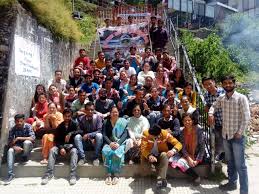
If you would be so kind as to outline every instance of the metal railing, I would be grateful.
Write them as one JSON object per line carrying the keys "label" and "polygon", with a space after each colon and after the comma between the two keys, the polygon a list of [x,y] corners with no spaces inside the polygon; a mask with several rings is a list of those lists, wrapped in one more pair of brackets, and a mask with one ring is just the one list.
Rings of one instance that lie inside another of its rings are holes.
{"label": "metal railing", "polygon": [[195,69],[193,68],[189,59],[187,51],[185,47],[181,42],[178,37],[178,33],[171,19],[166,17],[168,16],[167,15],[165,11],[164,14],[164,20],[166,21],[168,33],[170,38],[170,42],[173,48],[174,55],[176,58],[177,62],[177,66],[179,67],[183,70],[185,79],[190,82],[193,83],[193,87],[194,89],[197,93],[197,106],[199,109],[200,114],[199,118],[199,122],[200,126],[204,129],[205,140],[206,152],[207,156],[210,160],[211,164],[211,172],[214,173],[215,169],[215,139],[214,130],[209,126],[208,121],[208,115],[205,110],[205,101],[202,90],[196,77],[195,73]]}
{"label": "metal railing", "polygon": [[[143,5],[132,6],[132,5],[123,4],[119,6],[101,7],[99,7],[98,10],[98,16],[101,20],[110,19],[114,25],[116,22],[117,17],[120,16],[122,19],[122,24],[127,24],[127,18],[130,14],[131,15],[134,17],[134,23],[138,23],[145,22],[149,21],[150,16],[154,15],[161,16],[162,16],[163,12],[163,11],[162,7],[151,7],[153,6],[147,4]],[[147,14],[149,15],[144,15]]]}

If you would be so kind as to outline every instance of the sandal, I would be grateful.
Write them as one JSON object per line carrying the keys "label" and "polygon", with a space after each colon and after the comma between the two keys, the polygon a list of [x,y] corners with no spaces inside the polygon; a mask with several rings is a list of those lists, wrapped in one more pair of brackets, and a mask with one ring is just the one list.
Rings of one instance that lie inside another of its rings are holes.
{"label": "sandal", "polygon": [[110,185],[112,184],[112,180],[111,176],[108,176],[105,181],[105,184]]}

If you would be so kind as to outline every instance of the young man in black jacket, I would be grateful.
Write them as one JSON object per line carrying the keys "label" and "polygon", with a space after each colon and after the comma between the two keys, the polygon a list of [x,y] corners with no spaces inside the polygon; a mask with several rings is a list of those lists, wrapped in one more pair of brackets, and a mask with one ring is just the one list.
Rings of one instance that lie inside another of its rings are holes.
{"label": "young man in black jacket", "polygon": [[74,146],[74,137],[78,132],[78,126],[76,122],[72,120],[72,111],[69,109],[65,109],[63,113],[63,116],[64,120],[57,128],[55,134],[55,140],[56,146],[55,146],[50,150],[47,168],[47,170],[44,176],[43,176],[41,184],[46,185],[53,177],[53,173],[55,165],[55,163],[57,155],[65,156],[66,154],[70,153],[70,177],[69,181],[70,185],[72,185],[76,184],[76,172],[78,157],[78,152],[76,148]]}

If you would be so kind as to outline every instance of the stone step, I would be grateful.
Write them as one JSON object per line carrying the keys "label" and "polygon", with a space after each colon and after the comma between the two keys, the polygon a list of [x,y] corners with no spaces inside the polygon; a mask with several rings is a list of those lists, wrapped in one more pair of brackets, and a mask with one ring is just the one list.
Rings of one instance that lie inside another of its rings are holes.
{"label": "stone step", "polygon": [[[43,175],[46,170],[46,165],[39,164],[42,159],[40,143],[41,144],[40,140],[36,140],[35,144],[39,147],[34,147],[29,158],[29,162],[23,163],[19,162],[19,158],[18,156],[16,162],[14,165],[14,170],[16,177],[39,177],[43,176]],[[89,159],[94,155],[94,151],[87,151],[86,154],[88,163],[87,163],[82,166],[78,166],[77,171],[78,176],[87,178],[93,178],[104,177],[106,173],[105,167],[101,163],[101,165],[97,167],[92,165],[92,161]],[[55,167],[55,177],[67,177],[69,174],[69,156],[64,158],[58,157]],[[123,177],[144,176],[142,168],[138,163],[133,165],[125,165],[122,169],[121,176]],[[197,166],[194,170],[202,177],[208,177],[210,170],[210,166],[206,164]],[[168,172],[168,176],[172,177],[181,178],[186,177],[186,175],[175,169],[169,168]],[[7,165],[3,163],[0,173],[3,177],[7,175]],[[152,175],[151,171],[150,173],[146,175]]]}
{"label": "stone step", "polygon": [[[47,169],[46,165],[42,165],[36,161],[29,160],[28,162],[24,163],[14,163],[14,172],[16,177],[42,177]],[[77,171],[77,176],[85,178],[96,178],[105,177],[106,171],[105,167],[101,164],[100,166],[93,166],[92,163],[87,163],[81,166],[78,166]],[[137,164],[132,165],[127,165],[123,166],[120,176],[128,178],[129,177],[133,177],[148,176],[156,174],[153,172],[145,173],[144,175],[141,165]],[[68,160],[63,160],[61,161],[57,161],[55,167],[55,177],[69,177],[69,167]],[[196,166],[195,171],[202,177],[208,177],[209,173],[209,165],[201,165],[197,167]],[[180,171],[175,169],[169,168],[168,171],[168,177],[183,178],[187,176]],[[3,164],[0,172],[2,177],[5,177],[7,174],[7,165]]]}

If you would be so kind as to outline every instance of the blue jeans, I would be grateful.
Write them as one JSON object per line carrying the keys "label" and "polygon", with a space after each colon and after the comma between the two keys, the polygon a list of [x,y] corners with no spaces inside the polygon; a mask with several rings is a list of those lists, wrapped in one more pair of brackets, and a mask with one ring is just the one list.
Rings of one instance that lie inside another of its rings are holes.
{"label": "blue jeans", "polygon": [[152,128],[158,121],[162,116],[162,113],[159,111],[151,111],[149,115],[147,115],[147,118],[150,124],[150,128]]}
{"label": "blue jeans", "polygon": [[[14,177],[13,166],[14,168],[15,153],[16,155],[14,148],[10,147],[7,153],[7,160],[8,172],[8,176],[13,175]],[[23,157],[27,157],[29,156],[31,151],[33,147],[33,143],[29,140],[25,140],[23,143],[23,148],[22,146],[23,150],[22,155]]]}
{"label": "blue jeans", "polygon": [[[55,146],[56,147],[51,148],[49,155],[48,161],[47,170],[46,174],[51,175],[53,175],[53,173],[55,165],[56,157],[59,153],[59,148]],[[78,158],[77,152],[78,153],[76,148],[72,148],[70,151],[70,176],[74,176],[76,175],[76,171]]]}
{"label": "blue jeans", "polygon": [[237,174],[239,175],[240,189],[240,194],[247,194],[248,192],[248,178],[247,167],[245,161],[245,152],[244,154],[245,148],[245,138],[243,135],[241,139],[231,139],[229,140],[223,139],[223,143],[225,152],[225,156],[227,161],[227,165],[228,169],[227,168],[229,183],[236,184],[237,182],[237,178],[238,178]]}
{"label": "blue jeans", "polygon": [[75,145],[78,150],[80,159],[84,159],[85,157],[85,155],[84,150],[89,146],[94,146],[95,148],[95,155],[94,159],[95,159],[99,158],[101,151],[101,150],[103,143],[103,135],[101,133],[97,133],[94,138],[95,138],[95,145],[92,144],[92,142],[87,140],[88,141],[83,140],[82,136],[79,134],[76,135],[74,139],[74,141]]}

